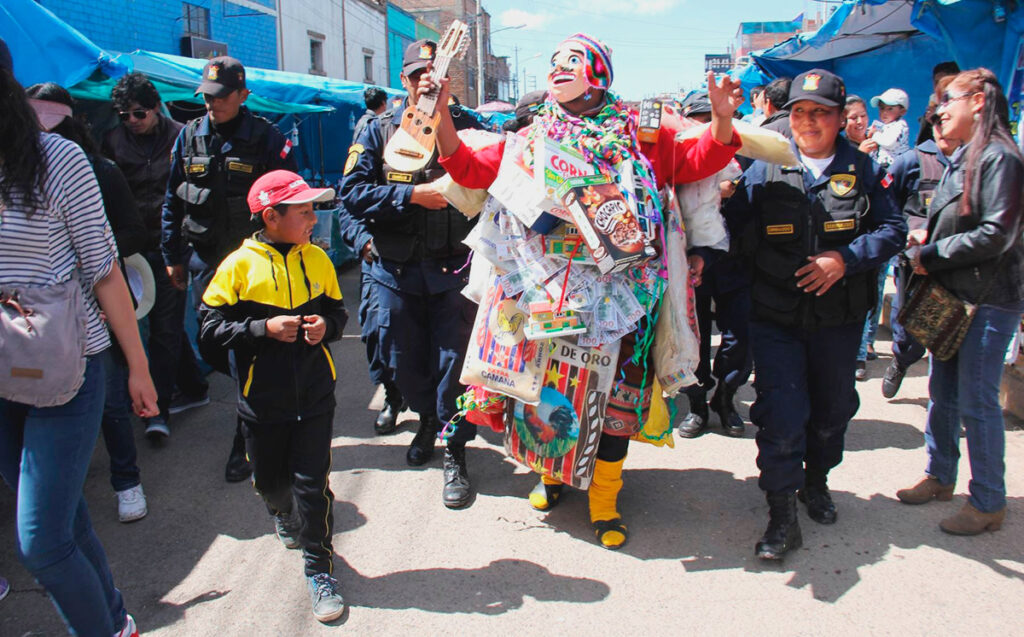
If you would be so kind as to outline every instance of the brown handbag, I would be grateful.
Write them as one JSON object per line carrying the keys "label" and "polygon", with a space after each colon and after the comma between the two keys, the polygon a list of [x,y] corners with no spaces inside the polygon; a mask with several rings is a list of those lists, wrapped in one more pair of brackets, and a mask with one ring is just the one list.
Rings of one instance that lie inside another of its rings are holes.
{"label": "brown handbag", "polygon": [[908,300],[900,309],[897,320],[903,328],[929,350],[936,359],[943,361],[951,359],[957,352],[969,328],[977,309],[976,305],[961,300],[938,283],[932,277],[927,276],[912,284]]}
{"label": "brown handbag", "polygon": [[[934,357],[941,361],[947,361],[955,355],[967,333],[979,306],[983,303],[995,282],[995,276],[990,280],[974,305],[957,297],[929,276],[925,276],[910,285],[909,298],[900,309],[897,320],[902,327],[931,352]],[[1002,256],[998,263],[1004,262]]]}

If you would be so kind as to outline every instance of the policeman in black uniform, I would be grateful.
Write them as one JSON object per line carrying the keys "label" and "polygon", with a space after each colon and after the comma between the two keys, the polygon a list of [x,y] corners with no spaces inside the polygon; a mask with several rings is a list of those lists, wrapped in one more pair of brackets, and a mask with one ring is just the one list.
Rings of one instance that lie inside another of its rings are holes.
{"label": "policeman in black uniform", "polygon": [[799,75],[792,83],[786,108],[790,109],[794,146],[801,165],[783,166],[756,161],[746,172],[725,209],[732,228],[746,221],[744,238],[753,254],[751,342],[756,370],[756,398],[750,418],[757,427],[759,486],[766,492],[770,510],[770,523],[755,550],[759,558],[777,560],[803,543],[797,519],[797,498],[806,503],[809,518],[824,525],[836,522],[836,512],[827,484],[827,472],[841,462],[847,425],[859,406],[853,375],[865,317],[877,299],[877,269],[905,246],[907,226],[889,189],[886,174],[839,135],[846,95],[842,80],[828,71],[815,69]]}
{"label": "policeman in black uniform", "polygon": [[373,259],[373,238],[362,221],[353,218],[342,205],[338,211],[341,238],[360,258],[360,301],[358,310],[361,329],[360,338],[365,345],[370,379],[375,386],[380,385],[384,390],[384,403],[374,422],[374,430],[377,435],[387,435],[396,432],[398,415],[406,406],[389,365],[389,361],[382,349],[378,321],[380,303],[378,287],[371,274]]}
{"label": "policeman in black uniform", "polygon": [[[181,290],[187,285],[186,266],[191,275],[193,304],[197,307],[220,261],[254,231],[246,199],[250,186],[264,173],[277,169],[297,170],[290,142],[267,120],[252,114],[243,104],[248,96],[243,65],[235,57],[215,57],[204,67],[202,81],[196,93],[202,93],[208,115],[190,121],[181,131],[174,145],[171,170],[163,207],[161,249],[171,282]],[[235,482],[247,479],[252,472],[240,430],[238,426],[225,471],[226,481]],[[209,364],[222,371],[229,371],[225,362],[207,360]]]}
{"label": "policeman in black uniform", "polygon": [[[895,159],[889,168],[894,194],[907,219],[909,230],[925,228],[927,224],[927,208],[942,176],[950,161],[946,153],[951,154],[956,147],[940,138],[941,148],[936,140],[928,139]],[[892,399],[898,392],[908,368],[926,354],[925,348],[898,323],[896,316],[906,297],[906,288],[913,268],[903,255],[895,270],[897,289],[896,302],[891,309],[892,343],[893,359],[886,371],[881,385],[883,397]]]}
{"label": "policeman in black uniform", "polygon": [[[474,224],[451,206],[429,183],[443,175],[435,153],[425,168],[411,174],[384,164],[383,151],[400,124],[404,109],[417,102],[420,77],[434,57],[437,43],[421,39],[409,45],[404,54],[402,81],[409,95],[400,108],[369,122],[350,150],[341,191],[342,202],[351,216],[364,222],[372,237],[373,262],[370,271],[379,295],[380,342],[405,401],[420,415],[420,427],[408,450],[407,463],[415,467],[430,460],[441,422],[451,419],[456,412],[455,399],[465,390],[458,381],[475,314],[475,305],[460,294],[468,279],[468,248],[462,242]],[[475,436],[475,427],[463,421],[449,439],[444,458],[445,485],[442,494],[443,503],[451,509],[466,506],[472,498],[465,459],[465,443]],[[457,128],[480,128],[478,121],[456,107],[450,107]]]}

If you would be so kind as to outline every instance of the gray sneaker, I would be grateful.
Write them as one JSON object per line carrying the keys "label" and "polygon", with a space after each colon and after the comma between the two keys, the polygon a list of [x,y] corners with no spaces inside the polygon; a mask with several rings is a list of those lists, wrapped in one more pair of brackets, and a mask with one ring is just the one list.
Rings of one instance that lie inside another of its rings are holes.
{"label": "gray sneaker", "polygon": [[301,523],[294,511],[293,513],[285,515],[275,515],[274,517],[276,534],[284,546],[289,549],[297,549],[300,545],[298,537],[301,527]]}
{"label": "gray sneaker", "polygon": [[340,617],[345,609],[345,603],[343,597],[338,591],[338,582],[327,573],[319,573],[307,578],[307,583],[312,605],[312,613],[317,620],[323,623],[330,622]]}

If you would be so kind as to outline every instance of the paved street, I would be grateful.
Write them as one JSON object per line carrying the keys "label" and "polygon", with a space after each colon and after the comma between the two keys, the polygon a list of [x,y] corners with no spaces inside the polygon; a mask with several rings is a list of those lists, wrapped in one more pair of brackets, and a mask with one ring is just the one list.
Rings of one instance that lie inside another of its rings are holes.
{"label": "paved street", "polygon": [[[898,398],[888,403],[880,397],[880,379],[889,360],[888,331],[879,330],[881,360],[869,364],[870,380],[858,384],[862,405],[848,432],[846,460],[829,479],[840,514],[836,526],[822,528],[800,513],[806,546],[780,566],[764,565],[753,557],[753,546],[766,524],[767,507],[757,485],[752,427],[743,439],[726,438],[717,427],[697,440],[677,440],[674,450],[632,445],[619,506],[631,530],[626,548],[612,553],[593,544],[584,494],[571,491],[548,516],[531,510],[525,499],[535,478],[504,457],[500,436],[487,432],[469,451],[470,472],[479,494],[471,508],[451,512],[442,507],[440,457],[421,469],[408,469],[403,456],[413,433],[411,420],[394,437],[374,437],[371,425],[375,412],[355,319],[357,269],[343,275],[343,288],[353,319],[335,350],[340,372],[333,455],[336,573],[350,608],[336,626],[321,626],[311,617],[299,552],[285,550],[273,534],[273,523],[249,484],[226,484],[222,473],[234,427],[234,391],[228,378],[214,379],[213,404],[175,419],[169,444],[155,450],[139,435],[139,461],[151,513],[137,524],[119,525],[102,443],[98,447],[86,487],[94,524],[107,550],[116,580],[143,632],[156,635],[445,634],[693,634],[744,635],[893,634],[1009,634],[1020,630],[1024,589],[1024,434],[1016,420],[1007,426],[1008,517],[1002,531],[971,539],[941,534],[937,521],[961,507],[969,473],[965,457],[955,502],[908,507],[895,501],[895,489],[913,484],[923,474],[927,365],[914,365]],[[0,635],[60,635],[64,628],[44,594],[15,560],[11,492],[0,488],[0,573],[10,579],[14,590],[0,605]],[[740,394],[745,417],[754,392],[748,387]]]}

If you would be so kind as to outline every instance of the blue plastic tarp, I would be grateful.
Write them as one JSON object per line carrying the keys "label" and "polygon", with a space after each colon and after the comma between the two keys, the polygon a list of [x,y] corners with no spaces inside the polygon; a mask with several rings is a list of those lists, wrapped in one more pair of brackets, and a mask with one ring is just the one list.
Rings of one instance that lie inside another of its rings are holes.
{"label": "blue plastic tarp", "polygon": [[109,76],[118,77],[126,72],[126,67],[34,0],[4,0],[0,5],[0,38],[4,39],[11,52],[14,63],[15,77],[25,86],[43,82],[53,82],[68,87],[86,79],[98,70]]}
{"label": "blue plastic tarp", "polygon": [[859,95],[867,100],[892,87],[903,89],[911,99],[907,117],[912,129],[916,128],[913,120],[924,111],[932,91],[931,70],[936,63],[956,58],[953,43],[920,31],[914,23],[914,18],[919,12],[918,4],[910,0],[848,0],[839,6],[817,31],[800,34],[776,46],[752,55],[753,68],[744,69],[738,74],[745,83],[763,74],[769,77],[793,77],[812,68],[823,68],[843,77],[848,93]]}

